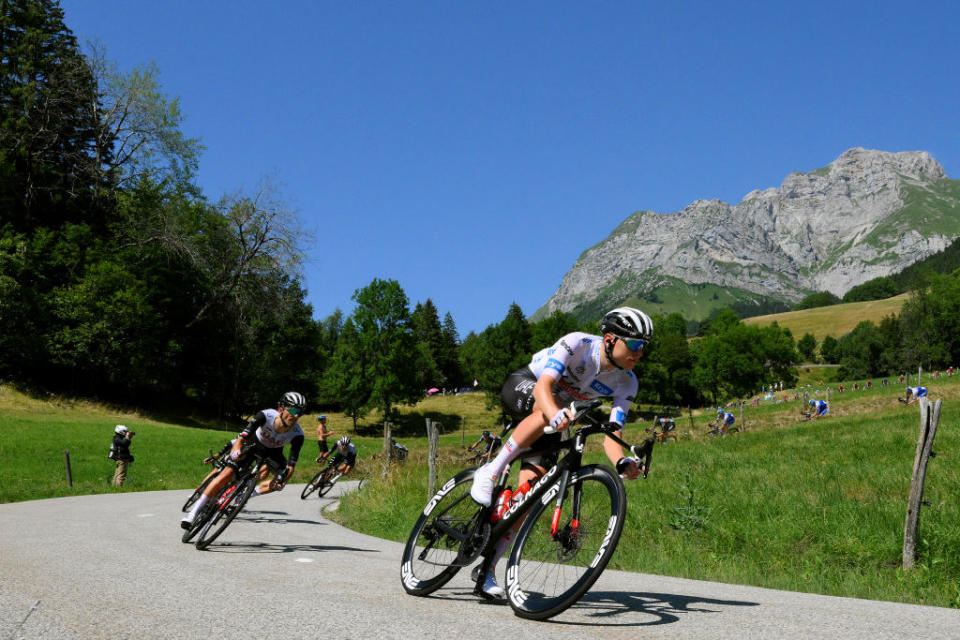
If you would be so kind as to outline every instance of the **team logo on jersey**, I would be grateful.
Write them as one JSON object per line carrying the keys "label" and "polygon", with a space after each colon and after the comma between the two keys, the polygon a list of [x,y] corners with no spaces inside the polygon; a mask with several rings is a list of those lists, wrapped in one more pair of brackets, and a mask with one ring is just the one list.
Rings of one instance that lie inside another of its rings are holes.
{"label": "team logo on jersey", "polygon": [[578,366],[573,370],[579,375],[581,375],[585,373],[586,367],[582,365]]}
{"label": "team logo on jersey", "polygon": [[602,396],[610,396],[613,394],[613,390],[607,386],[595,379],[590,385],[591,390],[592,389]]}
{"label": "team logo on jersey", "polygon": [[557,360],[550,358],[545,366],[546,369],[550,369],[555,370],[562,374],[565,369],[565,365]]}
{"label": "team logo on jersey", "polygon": [[568,353],[570,356],[574,355],[574,351],[568,346],[565,340],[561,339],[560,344]]}

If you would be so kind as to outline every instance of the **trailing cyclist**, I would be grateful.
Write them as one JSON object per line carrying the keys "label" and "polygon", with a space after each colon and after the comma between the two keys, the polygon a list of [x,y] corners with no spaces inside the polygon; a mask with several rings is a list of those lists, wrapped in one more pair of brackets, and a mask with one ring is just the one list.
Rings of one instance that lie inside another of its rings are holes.
{"label": "trailing cyclist", "polygon": [[810,419],[817,419],[826,416],[829,410],[829,406],[827,401],[823,400],[809,399],[810,411]]}
{"label": "trailing cyclist", "polygon": [[[504,411],[519,423],[493,460],[476,470],[470,496],[481,505],[490,506],[496,479],[515,458],[522,457],[522,465],[518,480],[518,489],[541,477],[555,462],[555,456],[524,457],[530,447],[568,436],[567,429],[573,416],[567,407],[572,401],[609,397],[614,401],[609,420],[621,428],[614,433],[619,437],[638,388],[638,382],[633,370],[653,337],[653,323],[646,314],[636,308],[622,307],[608,312],[601,321],[601,336],[575,332],[561,337],[557,343],[535,354],[529,365],[512,373],[503,385],[500,396]],[[605,453],[618,472],[629,479],[636,479],[641,474],[635,459],[624,456],[620,444],[606,436],[603,445]],[[481,590],[489,597],[502,598],[505,592],[495,581],[494,567],[509,547],[512,537],[508,534],[498,541]],[[544,434],[549,425],[550,434]]]}
{"label": "trailing cyclist", "polygon": [[904,402],[909,405],[919,400],[919,398],[926,397],[928,392],[926,388],[921,386],[915,387],[906,387]]}
{"label": "trailing cyclist", "polygon": [[[254,452],[259,452],[279,471],[273,479],[269,479],[270,469],[265,465],[260,477],[261,483],[253,492],[254,496],[282,489],[293,474],[304,439],[304,434],[297,420],[304,414],[306,401],[303,395],[293,391],[285,393],[279,402],[277,409],[265,409],[257,413],[234,442],[224,464],[224,468],[207,487],[188,513],[181,521],[181,528],[191,529],[198,515],[209,501],[217,496]],[[290,444],[290,458],[284,458],[283,447]]]}
{"label": "trailing cyclist", "polygon": [[353,444],[348,436],[344,435],[337,441],[335,449],[333,452],[334,457],[330,465],[337,468],[342,477],[348,475],[356,463],[357,451],[356,445]]}
{"label": "trailing cyclist", "polygon": [[717,416],[714,424],[721,433],[726,433],[734,425],[736,420],[733,414],[725,411],[721,408],[718,408],[717,412]]}
{"label": "trailing cyclist", "polygon": [[[479,455],[479,461],[488,462],[491,456],[499,449],[502,444],[502,439],[498,436],[493,434],[488,430],[484,430],[478,440],[466,449],[471,452],[477,451]],[[484,447],[481,453],[479,449],[482,444]]]}

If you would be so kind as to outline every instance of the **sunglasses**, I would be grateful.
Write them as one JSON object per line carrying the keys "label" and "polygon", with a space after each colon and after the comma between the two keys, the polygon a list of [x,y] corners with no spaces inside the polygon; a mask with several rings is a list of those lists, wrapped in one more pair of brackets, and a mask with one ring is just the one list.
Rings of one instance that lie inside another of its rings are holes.
{"label": "sunglasses", "polygon": [[299,417],[303,415],[303,410],[299,408],[293,407],[287,407],[286,410],[287,412],[295,417]]}
{"label": "sunglasses", "polygon": [[635,352],[640,350],[647,346],[648,341],[640,339],[622,339],[627,348],[631,351]]}

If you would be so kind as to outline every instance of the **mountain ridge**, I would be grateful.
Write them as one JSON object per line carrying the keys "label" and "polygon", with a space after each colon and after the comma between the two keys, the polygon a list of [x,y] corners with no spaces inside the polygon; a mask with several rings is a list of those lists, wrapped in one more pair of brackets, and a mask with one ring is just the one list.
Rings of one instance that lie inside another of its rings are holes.
{"label": "mountain ridge", "polygon": [[774,299],[791,305],[814,291],[828,291],[840,296],[854,286],[877,277],[890,275],[947,247],[960,233],[960,180],[949,180],[940,164],[925,151],[887,152],[854,147],[826,166],[807,173],[793,172],[786,177],[779,188],[753,189],[735,207],[717,199],[695,201],[680,211],[665,214],[639,210],[626,218],[604,240],[582,252],[553,295],[533,316],[536,320],[558,309],[578,315],[627,302],[656,307],[660,292],[677,285],[713,285],[739,299]]}

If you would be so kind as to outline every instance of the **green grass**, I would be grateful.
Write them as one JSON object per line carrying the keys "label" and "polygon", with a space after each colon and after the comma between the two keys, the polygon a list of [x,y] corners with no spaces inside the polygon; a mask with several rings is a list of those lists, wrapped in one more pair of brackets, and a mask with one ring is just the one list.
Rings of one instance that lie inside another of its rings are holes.
{"label": "green grass", "polygon": [[[801,423],[799,401],[744,407],[745,432],[725,439],[705,438],[706,422],[713,417],[706,410],[678,419],[678,442],[655,449],[653,472],[648,480],[628,483],[628,521],[611,566],[617,569],[817,593],[960,608],[960,510],[956,498],[960,469],[954,462],[960,443],[953,406],[960,400],[960,376],[924,380],[932,398],[944,398],[944,408],[923,496],[931,503],[921,511],[917,569],[905,573],[900,568],[905,510],[918,431],[918,410],[895,402],[901,386],[831,395],[831,419]],[[191,489],[206,473],[200,462],[208,448],[218,448],[231,433],[185,426],[82,403],[33,399],[0,386],[0,502],[121,491]],[[362,492],[348,496],[331,516],[352,529],[402,542],[427,499],[426,437],[412,431],[400,440],[411,449],[410,460],[381,477],[382,465],[369,456],[382,448],[381,436],[356,436],[362,453],[357,472],[371,475]],[[448,432],[441,436],[439,483],[467,465],[463,442],[470,443],[482,428],[491,426],[493,416],[479,395],[427,399],[416,406],[403,408],[405,428],[413,430],[425,415],[443,416]],[[106,458],[114,424],[122,422],[137,431],[132,450],[136,458],[124,489],[109,487],[114,463]],[[304,482],[315,469],[313,433],[309,434],[294,482]],[[74,487],[66,487],[62,451],[70,449]],[[333,429],[349,433],[351,424],[343,416],[328,413]],[[602,462],[599,440],[588,445],[588,459]],[[629,425],[627,440],[640,441],[643,425]],[[373,433],[375,418],[369,418],[360,431]],[[464,433],[453,423],[458,417],[466,427]],[[822,397],[826,389],[810,387]]]}
{"label": "green grass", "polygon": [[790,329],[796,341],[806,334],[811,333],[819,343],[828,335],[839,338],[853,330],[861,321],[871,321],[878,326],[884,317],[891,315],[898,315],[904,303],[908,299],[910,294],[903,294],[883,300],[839,304],[825,307],[746,318],[742,322],[749,325],[766,326],[776,322],[782,327]]}
{"label": "green grass", "polygon": [[[946,380],[926,380],[933,398],[944,397],[945,405],[935,448],[941,455],[929,465],[924,498],[932,504],[922,510],[916,570],[905,572],[900,569],[905,512],[919,425],[918,410],[895,402],[900,386],[831,395],[833,418],[811,422],[799,421],[799,401],[746,408],[747,431],[719,440],[705,438],[707,412],[678,421],[679,442],[655,449],[653,472],[648,480],[628,483],[628,520],[611,568],[824,594],[960,608],[960,509],[955,498],[960,472],[950,461],[960,444],[949,406],[960,397],[960,378]],[[373,489],[346,498],[334,517],[349,527],[402,542],[428,497],[423,443],[413,442],[411,463],[374,482]],[[441,439],[440,483],[464,466],[458,459],[458,441],[448,435]],[[701,529],[676,515],[691,506],[705,520]],[[640,424],[628,428],[628,440],[643,437]],[[600,462],[599,442],[592,443],[590,458]]]}

